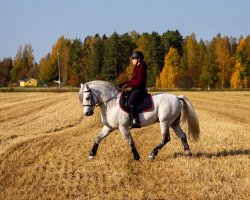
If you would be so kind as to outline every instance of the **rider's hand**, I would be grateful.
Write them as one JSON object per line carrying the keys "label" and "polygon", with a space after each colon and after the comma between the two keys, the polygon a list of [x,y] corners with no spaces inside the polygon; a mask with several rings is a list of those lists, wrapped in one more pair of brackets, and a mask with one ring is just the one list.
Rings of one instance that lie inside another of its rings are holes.
{"label": "rider's hand", "polygon": [[118,87],[121,88],[124,86],[126,87],[126,83],[121,83],[121,85],[120,83]]}

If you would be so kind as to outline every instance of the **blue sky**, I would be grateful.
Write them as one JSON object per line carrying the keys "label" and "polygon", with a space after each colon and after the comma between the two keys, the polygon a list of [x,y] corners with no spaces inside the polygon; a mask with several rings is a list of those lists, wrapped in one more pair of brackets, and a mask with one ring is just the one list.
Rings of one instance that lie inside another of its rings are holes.
{"label": "blue sky", "polygon": [[179,30],[184,37],[192,33],[196,34],[198,40],[202,39],[206,40],[210,40],[218,34],[236,37],[242,36],[246,36],[250,34],[250,0],[146,0],[46,0],[0,0],[0,59],[11,56],[14,57],[19,46],[29,42],[32,45],[35,57],[37,62],[48,53],[50,52],[52,46],[57,40],[62,35],[69,39],[79,38],[83,41],[86,36],[97,34],[95,33],[110,35],[115,31],[119,34],[135,30],[139,33],[156,31],[161,34],[169,30]]}

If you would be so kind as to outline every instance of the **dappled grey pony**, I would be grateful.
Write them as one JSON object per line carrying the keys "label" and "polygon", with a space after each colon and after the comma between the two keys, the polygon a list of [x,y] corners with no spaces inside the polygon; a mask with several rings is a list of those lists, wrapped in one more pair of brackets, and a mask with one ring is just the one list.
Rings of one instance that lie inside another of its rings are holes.
{"label": "dappled grey pony", "polygon": [[[93,115],[95,106],[99,106],[101,110],[101,115],[103,126],[101,133],[97,137],[89,156],[89,159],[93,159],[97,152],[98,147],[101,141],[115,129],[119,129],[129,144],[135,160],[139,160],[140,157],[135,145],[129,129],[130,125],[130,119],[129,114],[125,112],[120,108],[119,101],[119,97],[121,96],[121,92],[119,88],[114,86],[110,83],[102,81],[92,81],[81,85],[79,93],[79,98],[83,105],[83,114],[87,116]],[[176,96],[172,94],[162,93],[151,95],[154,103],[154,109],[150,112],[139,113],[139,117],[142,128],[143,127],[159,122],[162,134],[162,142],[152,150],[149,159],[154,159],[158,152],[170,139],[169,129],[171,127],[181,140],[186,155],[190,156],[192,155],[188,145],[186,136],[180,126],[180,122],[187,123],[188,133],[190,133],[194,140],[198,140],[200,132],[198,119],[191,103],[185,96]],[[183,104],[182,106],[181,100]]]}

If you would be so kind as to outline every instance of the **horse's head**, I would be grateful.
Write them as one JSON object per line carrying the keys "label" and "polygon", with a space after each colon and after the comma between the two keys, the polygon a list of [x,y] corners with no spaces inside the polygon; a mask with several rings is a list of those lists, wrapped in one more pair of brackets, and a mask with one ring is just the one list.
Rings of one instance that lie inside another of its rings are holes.
{"label": "horse's head", "polygon": [[81,88],[79,92],[79,99],[82,103],[83,107],[83,114],[87,116],[90,116],[94,114],[94,109],[96,102],[95,103],[95,98],[88,84],[82,85],[84,84],[81,84]]}
{"label": "horse's head", "polygon": [[95,106],[106,106],[111,100],[115,100],[119,92],[119,90],[110,83],[103,81],[93,81],[83,84],[81,84],[81,87],[79,93],[79,98],[82,103],[83,107],[83,114],[87,116],[89,116],[93,115]]}

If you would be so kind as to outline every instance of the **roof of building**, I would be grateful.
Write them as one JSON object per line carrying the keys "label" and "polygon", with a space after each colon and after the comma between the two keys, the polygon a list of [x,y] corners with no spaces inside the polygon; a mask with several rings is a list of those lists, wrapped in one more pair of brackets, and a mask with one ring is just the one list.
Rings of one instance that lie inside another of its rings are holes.
{"label": "roof of building", "polygon": [[32,79],[37,81],[37,79],[31,78],[27,78],[23,80],[19,80],[19,82],[25,82],[31,80],[32,80]]}

